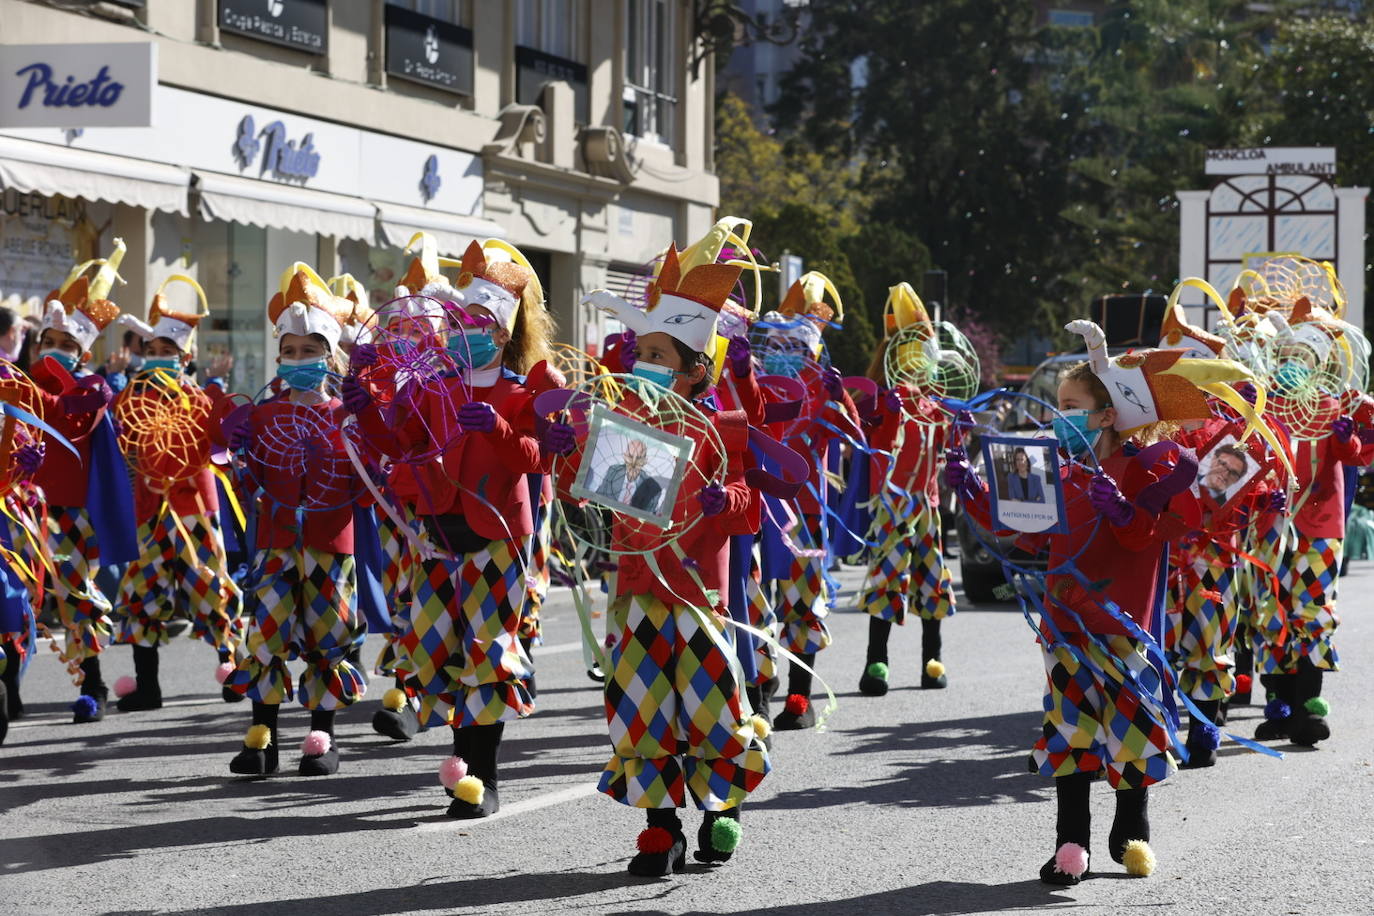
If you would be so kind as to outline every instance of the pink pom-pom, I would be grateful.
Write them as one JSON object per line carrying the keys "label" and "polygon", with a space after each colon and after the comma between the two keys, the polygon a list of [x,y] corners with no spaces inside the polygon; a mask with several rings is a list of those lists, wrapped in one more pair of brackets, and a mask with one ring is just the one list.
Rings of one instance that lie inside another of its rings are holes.
{"label": "pink pom-pom", "polygon": [[617,637],[613,634],[607,634],[604,641],[605,648],[613,648],[617,642]]}
{"label": "pink pom-pom", "polygon": [[439,769],[439,777],[442,785],[447,789],[452,790],[457,783],[467,775],[468,770],[467,765],[461,757],[451,756],[444,760]]}
{"label": "pink pom-pom", "polygon": [[316,730],[307,735],[302,744],[302,755],[320,757],[329,751],[331,744],[331,736],[327,732]]}
{"label": "pink pom-pom", "polygon": [[1089,855],[1087,850],[1079,844],[1068,842],[1059,847],[1055,855],[1055,865],[1060,872],[1073,877],[1080,877],[1087,871],[1089,863]]}
{"label": "pink pom-pom", "polygon": [[226,661],[217,666],[214,676],[217,682],[221,684],[225,683],[235,669],[235,665],[231,662]]}
{"label": "pink pom-pom", "polygon": [[136,678],[126,675],[120,677],[116,680],[113,688],[116,696],[122,698],[135,692],[137,688]]}

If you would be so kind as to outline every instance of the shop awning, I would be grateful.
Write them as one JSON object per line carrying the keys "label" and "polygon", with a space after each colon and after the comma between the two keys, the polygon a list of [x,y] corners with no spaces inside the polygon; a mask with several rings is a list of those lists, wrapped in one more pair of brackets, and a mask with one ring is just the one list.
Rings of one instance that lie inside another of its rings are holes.
{"label": "shop awning", "polygon": [[480,240],[490,237],[503,237],[505,233],[499,224],[481,217],[458,215],[395,204],[378,202],[376,206],[379,218],[381,242],[392,247],[403,248],[417,231],[426,231],[434,237],[441,253],[459,257],[472,239]]}
{"label": "shop awning", "polygon": [[198,210],[203,218],[335,237],[374,241],[376,209],[371,202],[358,198],[272,182],[205,172],[195,172],[195,186],[199,196]]}
{"label": "shop awning", "polygon": [[4,136],[0,136],[0,188],[13,188],[19,192],[79,198],[186,214],[190,172],[178,167],[80,149]]}

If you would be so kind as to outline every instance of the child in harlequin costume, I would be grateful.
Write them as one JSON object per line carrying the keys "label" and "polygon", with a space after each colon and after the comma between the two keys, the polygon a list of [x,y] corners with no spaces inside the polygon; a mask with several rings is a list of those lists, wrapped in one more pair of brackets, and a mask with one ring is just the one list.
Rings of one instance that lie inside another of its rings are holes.
{"label": "child in harlequin costume", "polygon": [[[1345,465],[1364,466],[1374,459],[1374,445],[1363,444],[1352,417],[1344,414],[1342,402],[1329,391],[1310,404],[1309,434],[1327,424],[1330,432],[1317,438],[1300,438],[1294,451],[1296,487],[1288,518],[1278,517],[1265,534],[1277,558],[1278,595],[1267,592],[1259,605],[1254,634],[1256,664],[1270,699],[1265,710],[1266,720],[1257,727],[1255,737],[1261,740],[1287,739],[1307,747],[1329,738],[1329,704],[1322,694],[1323,673],[1338,671],[1338,657],[1332,637],[1340,621],[1336,613],[1336,588],[1345,528]],[[1297,301],[1286,323],[1276,312],[1270,319],[1279,326],[1278,363],[1273,376],[1273,399],[1279,403],[1297,396],[1318,363],[1342,359],[1340,336],[1359,332],[1303,298]]]}
{"label": "child in harlequin costume", "polygon": [[[50,443],[34,482],[46,496],[50,552],[57,565],[52,590],[67,637],[62,659],[71,668],[81,668],[81,696],[73,707],[75,723],[102,719],[108,691],[102,678],[99,655],[111,631],[110,602],[94,581],[100,563],[120,564],[136,556],[132,522],[132,496],[125,467],[106,410],[114,395],[101,377],[86,370],[94,343],[120,310],[107,298],[126,247],[117,239],[111,258],[75,266],[62,288],[49,295],[38,346],[38,360],[29,373],[42,392],[46,417],[56,430],[79,449],[80,457]],[[93,281],[82,275],[88,266],[100,266]]]}
{"label": "child in harlequin costume", "polygon": [[[298,262],[287,269],[267,311],[278,341],[278,392],[264,401],[228,414],[216,436],[240,457],[256,490],[256,554],[247,603],[253,615],[226,686],[252,699],[252,723],[241,750],[230,763],[232,773],[262,776],[278,770],[278,707],[295,692],[312,719],[297,771],[305,777],[337,773],[339,757],[334,731],[336,710],[360,700],[366,688],[362,673],[348,660],[360,623],[355,604],[353,505],[363,492],[342,445],[342,403],[326,391],[326,379],[339,371],[339,340],[354,311],[354,302],[336,296],[310,268]],[[299,657],[306,666],[294,688],[286,664]]]}
{"label": "child in harlequin costume", "polygon": [[[1164,423],[1211,416],[1209,405],[1190,377],[1229,381],[1246,377],[1239,365],[1180,358],[1182,351],[1143,350],[1108,360],[1102,330],[1089,321],[1073,321],[1067,328],[1086,337],[1090,360],[1067,373],[1059,385],[1055,435],[1070,458],[1092,453],[1101,467],[1096,474],[1079,461],[1065,461],[1060,473],[1069,533],[1023,537],[1017,545],[1029,550],[1048,545],[1051,575],[1047,576],[1039,636],[1047,675],[1043,735],[1032,750],[1032,766],[1055,779],[1057,800],[1056,851],[1040,870],[1042,882],[1073,885],[1088,873],[1090,843],[1089,787],[1103,770],[1115,796],[1115,815],[1109,837],[1109,855],[1133,874],[1150,875],[1156,863],[1149,847],[1148,788],[1174,772],[1168,714],[1160,690],[1168,676],[1167,664],[1151,637],[1167,541],[1176,535],[1175,513],[1193,519],[1197,508],[1187,487],[1196,477],[1196,462],[1175,444],[1164,442],[1142,449],[1138,445],[1158,440]],[[961,449],[950,452],[947,479],[970,511],[990,528],[986,485],[975,475]],[[1173,465],[1159,452],[1173,450]],[[1064,571],[1071,561],[1079,575]]]}
{"label": "child in harlequin costume", "polygon": [[[613,751],[600,779],[600,790],[625,805],[647,809],[648,827],[641,834],[627,870],[639,876],[661,876],[685,868],[686,839],[676,809],[685,806],[688,792],[705,814],[698,836],[697,861],[714,864],[728,861],[739,842],[740,805],[770,770],[768,757],[758,738],[763,725],[750,716],[731,660],[735,652],[724,638],[726,609],[722,597],[728,571],[730,535],[748,531],[749,487],[744,481],[748,429],[742,413],[708,413],[726,449],[726,455],[705,444],[696,448],[672,511],[673,526],[689,527],[673,545],[657,548],[618,516],[611,535],[616,564],[607,628],[613,640],[605,684],[606,711]],[[712,382],[718,311],[739,277],[738,265],[707,263],[682,273],[675,248],[670,247],[642,310],[603,290],[592,291],[586,301],[610,312],[635,334],[633,375],[690,399],[701,398]],[[555,422],[546,431],[543,444],[551,453],[566,454],[575,447],[573,427]],[[624,401],[627,410],[644,409],[639,394],[628,392]]]}
{"label": "child in harlequin costume", "polygon": [[[117,398],[113,410],[121,420],[121,437],[138,470],[134,485],[136,518],[143,552],[127,569],[121,584],[116,612],[116,641],[133,646],[135,681],[122,677],[115,687],[120,711],[160,709],[162,702],[158,673],[158,649],[169,642],[167,626],[177,612],[178,597],[193,616],[193,634],[216,648],[221,664],[228,664],[239,625],[231,610],[238,590],[230,577],[219,520],[218,487],[208,461],[212,400],[224,397],[217,386],[205,393],[182,371],[190,360],[196,326],[207,313],[170,310],[164,291],[168,282],[179,281],[192,286],[205,305],[205,293],[192,278],[176,275],[169,278],[153,298],[146,323],[126,313],[118,319],[145,341],[145,363]],[[175,411],[180,404],[178,428],[157,430],[143,427],[174,422],[153,413]],[[225,690],[227,700],[242,700],[240,693]],[[148,452],[161,446],[167,447],[162,454]]]}
{"label": "child in harlequin costume", "polygon": [[[937,473],[939,453],[943,450],[948,415],[911,385],[898,384],[876,399],[876,414],[868,429],[869,446],[875,451],[871,476],[877,507],[875,525],[879,546],[874,550],[860,606],[870,614],[866,667],[858,685],[864,694],[882,696],[888,690],[888,641],[893,623],[904,625],[909,608],[914,610],[922,624],[921,686],[925,689],[946,687],[947,680],[941,657],[941,621],[955,613],[951,574],[943,561]],[[912,359],[938,359],[938,339],[923,304],[907,283],[891,287],[885,312],[887,335],[870,368],[870,379],[885,383],[886,352],[897,330],[922,324],[927,330],[922,354]]]}
{"label": "child in harlequin costume", "polygon": [[426,541],[436,548],[414,563],[410,617],[396,642],[396,669],[419,698],[421,721],[427,725],[451,725],[454,753],[440,767],[440,779],[453,798],[447,814],[460,819],[484,818],[499,811],[497,758],[506,722],[528,716],[535,708],[526,683],[532,670],[520,644],[519,633],[533,520],[527,476],[545,469],[534,430],[533,397],[538,391],[512,365],[542,381],[545,377],[550,324],[540,284],[523,255],[504,242],[470,243],[453,287],[455,315],[466,323],[450,331],[445,344],[458,371],[415,393],[411,418],[388,423],[365,387],[351,376],[345,382],[349,407],[377,446],[392,455],[419,452],[430,442],[450,443],[440,455],[418,466],[416,514],[424,526]]}
{"label": "child in harlequin costume", "polygon": [[[802,368],[817,361],[823,352],[822,329],[840,319],[842,306],[831,282],[813,270],[791,285],[778,310],[765,314],[756,326],[755,339],[767,345],[754,351],[765,376],[801,377],[806,387],[801,420],[772,426],[775,434],[784,444],[807,457],[812,477],[793,502],[799,522],[789,536],[800,553],[789,551],[773,519],[787,512],[775,504],[764,523],[762,573],[765,580],[774,579],[774,608],[783,632],[782,644],[812,669],[817,655],[832,639],[825,621],[831,600],[825,576],[828,567],[826,509],[829,485],[825,473],[829,448],[841,436],[862,445],[859,415],[838,371],[831,366],[805,377]],[[788,672],[787,700],[772,724],[776,730],[806,729],[816,724],[815,710],[811,708],[812,671],[792,662]],[[828,292],[838,308],[823,301]]]}

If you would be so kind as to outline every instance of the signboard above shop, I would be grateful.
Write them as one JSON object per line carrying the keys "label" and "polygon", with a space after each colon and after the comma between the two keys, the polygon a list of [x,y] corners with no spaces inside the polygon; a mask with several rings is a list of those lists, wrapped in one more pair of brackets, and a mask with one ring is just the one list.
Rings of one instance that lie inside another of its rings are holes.
{"label": "signboard above shop", "polygon": [[220,30],[269,42],[315,55],[325,55],[328,49],[327,38],[328,27],[327,0],[220,0],[218,22]]}
{"label": "signboard above shop", "polygon": [[386,70],[388,74],[451,92],[472,95],[474,69],[473,36],[471,30],[388,3],[385,7],[386,53]]}
{"label": "signboard above shop", "polygon": [[1205,155],[1205,174],[1212,175],[1311,175],[1334,177],[1336,170],[1336,151],[1334,147],[1294,148],[1280,147],[1248,148],[1208,150]]}
{"label": "signboard above shop", "polygon": [[84,44],[0,45],[0,127],[55,127],[71,129],[93,127],[147,127],[153,124],[153,90],[157,83],[157,45],[151,42]]}

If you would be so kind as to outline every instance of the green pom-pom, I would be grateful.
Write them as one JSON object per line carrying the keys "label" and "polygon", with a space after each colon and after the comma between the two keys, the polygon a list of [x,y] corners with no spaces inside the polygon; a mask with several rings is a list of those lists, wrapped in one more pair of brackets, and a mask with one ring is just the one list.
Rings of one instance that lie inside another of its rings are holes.
{"label": "green pom-pom", "polygon": [[1325,698],[1320,696],[1308,699],[1303,706],[1310,715],[1321,717],[1325,717],[1329,715],[1330,711],[1330,704]]}
{"label": "green pom-pom", "polygon": [[873,662],[868,665],[866,671],[868,676],[885,681],[888,679],[889,672],[889,668],[887,664],[882,662]]}
{"label": "green pom-pom", "polygon": [[742,838],[742,828],[738,820],[721,815],[714,822],[711,829],[711,844],[714,850],[723,853],[734,853]]}

